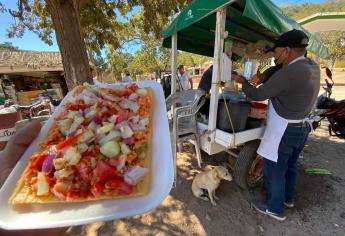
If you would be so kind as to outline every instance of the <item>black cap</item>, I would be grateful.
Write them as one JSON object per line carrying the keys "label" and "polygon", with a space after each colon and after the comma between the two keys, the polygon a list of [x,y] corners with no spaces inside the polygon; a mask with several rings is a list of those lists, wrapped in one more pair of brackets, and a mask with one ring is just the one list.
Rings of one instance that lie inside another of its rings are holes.
{"label": "black cap", "polygon": [[180,64],[177,68],[178,69],[184,68],[184,65]]}
{"label": "black cap", "polygon": [[268,50],[269,51],[274,51],[275,48],[280,47],[300,48],[305,48],[308,46],[309,40],[308,36],[303,32],[304,31],[294,29],[283,34],[276,40],[273,47]]}

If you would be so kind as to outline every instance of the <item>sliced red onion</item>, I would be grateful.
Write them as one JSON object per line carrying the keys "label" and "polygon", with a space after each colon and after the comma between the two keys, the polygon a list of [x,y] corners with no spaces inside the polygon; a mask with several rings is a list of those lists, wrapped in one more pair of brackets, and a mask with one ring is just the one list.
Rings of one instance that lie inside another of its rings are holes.
{"label": "sliced red onion", "polygon": [[124,179],[126,183],[133,185],[136,185],[148,172],[148,170],[149,169],[138,166],[135,166],[129,170],[124,176]]}
{"label": "sliced red onion", "polygon": [[117,130],[118,129],[120,128],[128,125],[128,122],[127,121],[123,121],[119,123],[116,125]]}
{"label": "sliced red onion", "polygon": [[58,191],[54,188],[52,188],[52,192],[58,199],[62,200],[66,200],[66,198],[64,194]]}
{"label": "sliced red onion", "polygon": [[79,117],[77,118],[76,118],[72,124],[70,129],[68,133],[68,136],[72,133],[76,131],[77,131],[78,127],[84,122],[84,118],[80,117]]}
{"label": "sliced red onion", "polygon": [[95,94],[91,92],[88,92],[84,94],[83,99],[85,104],[93,105],[97,103],[99,100],[99,99]]}
{"label": "sliced red onion", "polygon": [[137,93],[133,93],[127,98],[132,101],[136,101],[138,99],[139,95]]}
{"label": "sliced red onion", "polygon": [[109,134],[99,140],[99,144],[103,145],[113,139],[119,137],[121,137],[121,133],[118,131],[114,130],[110,132],[109,133]]}
{"label": "sliced red onion", "polygon": [[116,123],[115,122],[117,119],[118,115],[112,115],[112,116],[108,118],[108,121],[112,123]]}
{"label": "sliced red onion", "polygon": [[125,155],[121,155],[119,159],[119,161],[117,167],[117,171],[121,171],[125,165],[127,158],[127,156]]}
{"label": "sliced red onion", "polygon": [[94,117],[93,120],[97,125],[101,125],[102,124],[102,120],[98,117]]}
{"label": "sliced red onion", "polygon": [[71,126],[71,127],[68,132],[67,136],[71,136],[69,135],[71,134],[78,130],[79,126],[84,122],[84,118],[83,117],[79,117],[75,119]]}
{"label": "sliced red onion", "polygon": [[99,133],[96,135],[96,139],[99,143],[100,141],[101,140],[106,137],[104,134]]}
{"label": "sliced red onion", "polygon": [[108,109],[107,107],[103,107],[100,111],[101,113],[105,113],[109,110]]}
{"label": "sliced red onion", "polygon": [[90,112],[91,110],[91,108],[87,108],[83,110],[83,112],[85,115],[84,116]]}
{"label": "sliced red onion", "polygon": [[131,101],[127,99],[123,99],[119,104],[121,107],[121,108],[133,110],[131,111],[136,112],[138,111],[140,107],[139,106],[136,102]]}
{"label": "sliced red onion", "polygon": [[128,119],[131,123],[138,123],[140,118],[138,115],[137,116],[133,116]]}
{"label": "sliced red onion", "polygon": [[76,135],[77,131],[78,130],[75,130],[73,131],[66,136],[69,138],[74,137]]}
{"label": "sliced red onion", "polygon": [[134,137],[130,137],[130,138],[123,139],[123,142],[128,145],[134,144],[135,142],[135,138]]}
{"label": "sliced red onion", "polygon": [[49,173],[52,171],[53,165],[53,160],[58,156],[55,154],[48,154],[45,158],[42,165],[42,172]]}
{"label": "sliced red onion", "polygon": [[91,119],[89,118],[93,119],[94,118],[96,114],[96,110],[91,110],[87,112],[85,112],[85,116],[84,117],[88,119]]}
{"label": "sliced red onion", "polygon": [[139,123],[131,123],[129,124],[132,130],[136,132],[139,131],[143,131],[145,128],[145,126],[144,126]]}
{"label": "sliced red onion", "polygon": [[93,121],[91,121],[87,128],[88,129],[94,131],[96,130],[96,126],[97,127],[95,122]]}
{"label": "sliced red onion", "polygon": [[105,93],[100,91],[101,96],[104,98],[113,102],[118,102],[122,99],[120,98],[115,96],[109,95],[111,94],[107,94]]}
{"label": "sliced red onion", "polygon": [[140,124],[143,126],[147,126],[149,124],[149,120],[146,116],[146,118],[141,119],[139,123]]}
{"label": "sliced red onion", "polygon": [[134,135],[132,128],[131,130],[130,126],[123,126],[125,127],[121,127],[120,129],[122,137],[123,138],[125,139],[128,138],[132,137],[133,133]]}

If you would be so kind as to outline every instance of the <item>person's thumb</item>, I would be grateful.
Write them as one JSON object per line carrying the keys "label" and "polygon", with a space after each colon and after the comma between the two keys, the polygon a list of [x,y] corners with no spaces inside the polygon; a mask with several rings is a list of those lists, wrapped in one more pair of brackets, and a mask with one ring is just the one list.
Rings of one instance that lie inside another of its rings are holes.
{"label": "person's thumb", "polygon": [[2,154],[2,158],[6,159],[6,161],[8,165],[8,167],[14,167],[17,162],[19,159],[24,153],[33,140],[36,138],[39,133],[41,129],[41,124],[37,121],[33,121],[30,123],[11,138],[7,144],[5,149]]}

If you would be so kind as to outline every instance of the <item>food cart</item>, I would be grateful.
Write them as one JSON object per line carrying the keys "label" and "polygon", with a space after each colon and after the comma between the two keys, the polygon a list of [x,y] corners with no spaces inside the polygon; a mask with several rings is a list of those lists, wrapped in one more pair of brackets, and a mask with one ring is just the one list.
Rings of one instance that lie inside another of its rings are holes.
{"label": "food cart", "polygon": [[[220,94],[219,81],[232,77],[224,74],[225,66],[231,67],[232,63],[225,65],[223,61],[225,56],[233,59],[239,56],[244,57],[248,60],[252,59],[249,54],[240,55],[238,45],[253,45],[260,41],[272,43],[283,33],[293,29],[304,30],[308,35],[310,39],[308,50],[313,52],[321,58],[325,58],[329,55],[327,49],[317,37],[306,31],[295,21],[286,16],[278,7],[268,0],[195,0],[178,15],[163,34],[164,39],[163,46],[171,49],[172,61],[172,93],[176,93],[176,62],[177,50],[213,57],[213,66],[212,83],[208,123],[198,123],[200,134],[200,146],[209,156],[226,150],[234,161],[232,166],[236,183],[243,188],[255,185],[262,177],[262,170],[263,162],[256,152],[265,129],[264,126],[239,132],[226,132],[217,128],[217,117],[219,93]],[[251,74],[255,72],[252,67]]]}

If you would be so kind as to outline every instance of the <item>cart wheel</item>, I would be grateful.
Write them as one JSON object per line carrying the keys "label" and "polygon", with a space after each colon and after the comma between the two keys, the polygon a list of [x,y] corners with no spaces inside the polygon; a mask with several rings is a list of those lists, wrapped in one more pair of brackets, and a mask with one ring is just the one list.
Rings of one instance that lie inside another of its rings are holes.
{"label": "cart wheel", "polygon": [[259,146],[260,142],[259,140],[255,140],[245,144],[241,150],[236,161],[234,168],[234,177],[235,181],[241,188],[245,189],[253,187],[259,183],[263,177],[263,160],[256,152]]}

